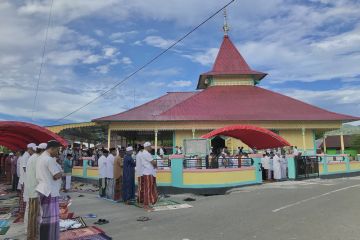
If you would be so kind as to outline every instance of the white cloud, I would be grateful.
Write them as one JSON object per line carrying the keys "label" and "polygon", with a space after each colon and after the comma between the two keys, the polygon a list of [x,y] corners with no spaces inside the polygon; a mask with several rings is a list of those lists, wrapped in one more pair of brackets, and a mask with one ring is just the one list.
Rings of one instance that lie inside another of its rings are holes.
{"label": "white cloud", "polygon": [[102,58],[102,56],[94,54],[87,56],[83,61],[83,63],[88,64],[93,64],[99,62]]}
{"label": "white cloud", "polygon": [[210,48],[203,52],[198,52],[191,55],[182,55],[187,58],[188,58],[194,62],[200,63],[201,65],[208,66],[213,64],[218,53],[219,49],[217,48]]}
{"label": "white cloud", "polygon": [[104,49],[103,47],[104,56],[110,58],[114,56],[117,52],[117,49],[112,47],[105,47]]}
{"label": "white cloud", "polygon": [[128,57],[123,57],[121,60],[122,63],[127,65],[132,64],[132,62],[130,58]]}
{"label": "white cloud", "polygon": [[155,47],[161,48],[164,49],[168,48],[168,47],[176,41],[169,39],[165,39],[160,36],[148,36],[142,41],[148,45]]}
{"label": "white cloud", "polygon": [[110,41],[111,39],[113,43],[123,43],[127,42],[125,40],[129,38],[130,38],[138,33],[139,32],[135,30],[131,30],[131,31],[118,32],[112,33],[109,37]]}
{"label": "white cloud", "polygon": [[102,65],[98,66],[95,68],[97,72],[103,74],[107,74],[109,72],[110,68],[110,66],[108,65]]}
{"label": "white cloud", "polygon": [[85,60],[87,59],[90,53],[87,51],[75,50],[72,50],[68,51],[54,51],[49,53],[47,57],[50,63],[61,66],[72,65],[78,64],[80,61]]}
{"label": "white cloud", "polygon": [[153,87],[161,87],[166,85],[166,83],[165,82],[153,81],[148,84],[149,85]]}
{"label": "white cloud", "polygon": [[173,81],[167,86],[172,87],[181,87],[179,88],[184,87],[188,87],[192,85],[192,82],[191,81],[183,80],[177,80]]}
{"label": "white cloud", "polygon": [[100,36],[104,36],[104,32],[102,30],[98,29],[94,30],[94,32],[96,35],[102,37]]}

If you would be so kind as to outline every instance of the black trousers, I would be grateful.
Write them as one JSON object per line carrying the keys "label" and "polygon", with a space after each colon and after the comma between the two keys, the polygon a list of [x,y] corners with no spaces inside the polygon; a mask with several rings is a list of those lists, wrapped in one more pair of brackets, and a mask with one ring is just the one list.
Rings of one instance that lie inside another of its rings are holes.
{"label": "black trousers", "polygon": [[12,191],[16,191],[17,189],[18,182],[19,180],[19,176],[18,178],[17,174],[14,174],[12,177]]}

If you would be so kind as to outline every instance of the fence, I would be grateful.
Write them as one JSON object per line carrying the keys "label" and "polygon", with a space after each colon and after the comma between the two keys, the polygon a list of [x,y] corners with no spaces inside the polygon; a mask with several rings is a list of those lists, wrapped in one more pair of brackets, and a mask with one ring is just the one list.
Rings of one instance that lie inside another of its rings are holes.
{"label": "fence", "polygon": [[254,162],[255,161],[251,158],[247,158],[229,157],[186,157],[183,161],[183,168],[186,169],[209,169],[230,168],[235,168],[248,167],[253,166]]}

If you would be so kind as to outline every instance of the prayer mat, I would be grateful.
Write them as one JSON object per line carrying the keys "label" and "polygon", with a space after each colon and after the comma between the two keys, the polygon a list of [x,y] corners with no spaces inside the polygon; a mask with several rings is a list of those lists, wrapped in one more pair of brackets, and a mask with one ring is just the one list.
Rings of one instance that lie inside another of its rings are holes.
{"label": "prayer mat", "polygon": [[0,220],[0,228],[2,228],[10,226],[10,221],[6,220]]}
{"label": "prayer mat", "polygon": [[5,235],[9,229],[11,227],[9,226],[7,227],[0,227],[0,235]]}
{"label": "prayer mat", "polygon": [[6,214],[10,212],[11,212],[12,208],[11,210],[11,207],[7,207],[9,206],[5,207],[0,207],[0,214]]}
{"label": "prayer mat", "polygon": [[17,197],[17,193],[6,193],[8,194],[0,195],[0,200],[4,200],[13,198]]}
{"label": "prayer mat", "polygon": [[84,239],[90,239],[87,237],[97,235],[104,233],[102,230],[96,227],[92,226],[93,227],[88,227],[84,228],[71,230],[65,231],[60,233],[60,240],[67,240]]}
{"label": "prayer mat", "polygon": [[12,214],[10,213],[6,213],[8,214],[1,214],[0,216],[0,220],[9,220],[7,219],[11,218]]}
{"label": "prayer mat", "polygon": [[112,238],[108,236],[104,233],[100,233],[100,234],[93,235],[85,237],[76,238],[75,240],[112,240]]}
{"label": "prayer mat", "polygon": [[[156,204],[151,207],[160,207],[162,206],[177,205],[181,203],[168,199],[162,199],[158,200]],[[144,205],[137,203],[139,202],[134,203],[135,206],[142,208],[143,206]]]}
{"label": "prayer mat", "polygon": [[177,204],[175,205],[160,206],[156,206],[152,208],[155,209],[152,211],[158,211],[171,210],[184,209],[188,208],[192,208],[194,206],[187,204]]}
{"label": "prayer mat", "polygon": [[15,223],[20,223],[24,222],[24,217],[23,216],[19,216],[12,222]]}

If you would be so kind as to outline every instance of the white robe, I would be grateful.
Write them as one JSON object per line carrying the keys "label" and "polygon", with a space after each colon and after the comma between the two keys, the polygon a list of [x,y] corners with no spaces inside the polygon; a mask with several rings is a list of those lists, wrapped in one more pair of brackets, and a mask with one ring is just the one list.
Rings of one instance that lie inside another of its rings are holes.
{"label": "white robe", "polygon": [[284,157],[282,157],[280,161],[281,161],[281,176],[283,179],[288,177],[286,175],[287,165],[287,159]]}
{"label": "white robe", "polygon": [[273,167],[274,175],[274,179],[279,180],[282,178],[281,173],[281,161],[279,157],[275,155],[273,158]]}

